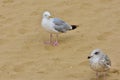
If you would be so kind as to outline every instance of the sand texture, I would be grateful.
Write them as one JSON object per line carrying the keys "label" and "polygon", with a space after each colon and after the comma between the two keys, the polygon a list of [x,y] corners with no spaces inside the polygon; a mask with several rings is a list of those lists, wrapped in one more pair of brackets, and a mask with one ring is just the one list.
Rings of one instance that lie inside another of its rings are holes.
{"label": "sand texture", "polygon": [[[112,66],[110,71],[107,76],[107,80],[120,80],[120,73],[119,75],[120,67],[120,12],[120,0],[0,0],[0,80],[96,80],[95,72],[92,70],[90,68],[87,57],[93,49],[98,48],[102,49],[110,58],[112,62]],[[59,39],[60,44],[56,47],[46,45],[45,46],[43,42],[49,39],[49,33],[44,30],[41,26],[42,13],[47,10],[51,12],[52,16],[58,17],[71,24],[76,24],[80,26],[76,30],[70,31],[64,34],[60,34]]]}

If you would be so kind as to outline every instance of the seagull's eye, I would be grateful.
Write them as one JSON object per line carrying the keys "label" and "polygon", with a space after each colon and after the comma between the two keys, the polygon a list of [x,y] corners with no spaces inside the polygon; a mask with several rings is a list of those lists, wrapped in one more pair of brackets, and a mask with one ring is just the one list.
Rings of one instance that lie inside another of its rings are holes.
{"label": "seagull's eye", "polygon": [[96,55],[100,53],[98,52],[93,53]]}

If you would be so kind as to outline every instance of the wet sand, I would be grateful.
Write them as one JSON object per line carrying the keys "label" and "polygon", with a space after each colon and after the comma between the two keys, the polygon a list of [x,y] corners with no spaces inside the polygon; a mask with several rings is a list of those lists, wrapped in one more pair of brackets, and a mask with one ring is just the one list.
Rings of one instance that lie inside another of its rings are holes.
{"label": "wet sand", "polygon": [[[0,80],[95,80],[95,72],[90,69],[87,57],[93,49],[98,48],[102,49],[111,59],[112,63],[111,71],[107,74],[107,80],[120,80],[120,73],[119,75],[120,67],[120,39],[120,0],[64,0],[10,0],[0,0]],[[44,45],[44,41],[49,39],[49,34],[41,26],[42,13],[47,10],[50,11],[53,16],[58,17],[62,19],[71,24],[76,24],[80,26],[76,30],[70,31],[64,34],[60,34],[59,41],[60,45],[56,47]]]}

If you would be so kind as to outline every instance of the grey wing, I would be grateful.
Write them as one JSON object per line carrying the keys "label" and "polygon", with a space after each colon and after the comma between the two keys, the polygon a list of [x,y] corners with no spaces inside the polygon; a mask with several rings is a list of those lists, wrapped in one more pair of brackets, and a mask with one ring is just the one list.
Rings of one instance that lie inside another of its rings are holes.
{"label": "grey wing", "polygon": [[107,55],[105,55],[105,61],[107,65],[111,66],[111,61]]}
{"label": "grey wing", "polygon": [[104,55],[101,60],[103,65],[107,67],[111,66],[111,61],[107,55]]}
{"label": "grey wing", "polygon": [[68,30],[72,29],[72,27],[62,20],[58,18],[53,18],[53,23],[56,25],[54,26],[55,30],[56,30],[60,32],[66,32]]}

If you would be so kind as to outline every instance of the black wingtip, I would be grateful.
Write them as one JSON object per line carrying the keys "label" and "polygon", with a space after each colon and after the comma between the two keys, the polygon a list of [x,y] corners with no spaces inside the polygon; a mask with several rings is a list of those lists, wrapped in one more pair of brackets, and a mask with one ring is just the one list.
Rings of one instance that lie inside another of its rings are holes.
{"label": "black wingtip", "polygon": [[72,26],[72,30],[76,29],[78,26],[79,25],[70,25]]}

